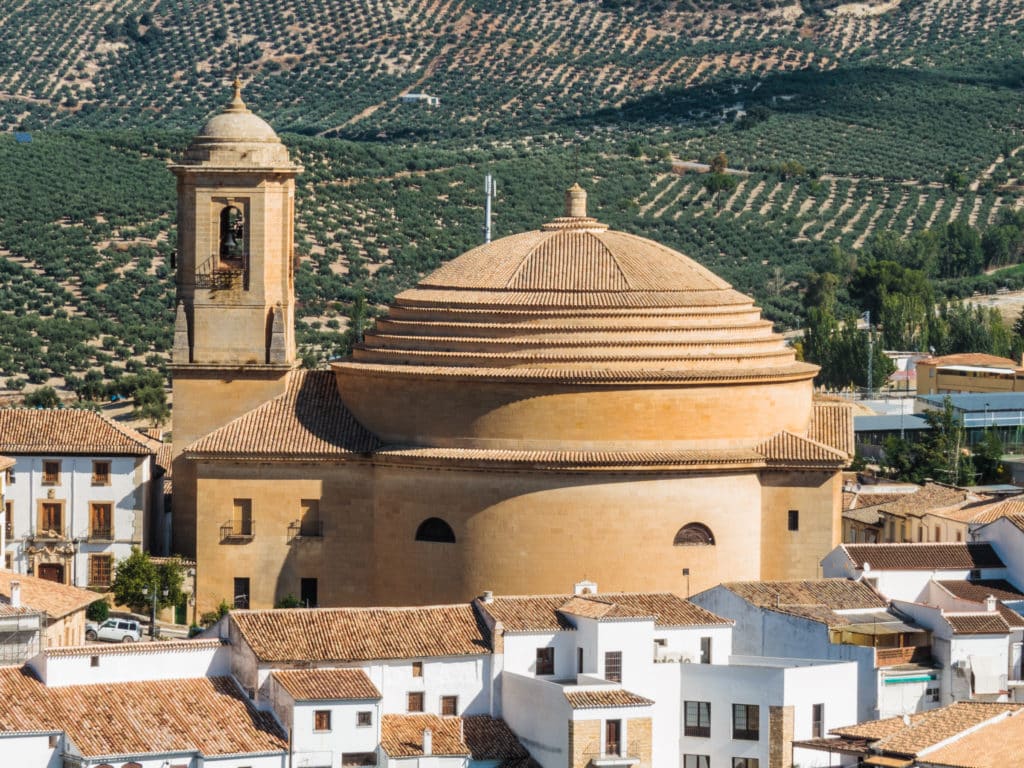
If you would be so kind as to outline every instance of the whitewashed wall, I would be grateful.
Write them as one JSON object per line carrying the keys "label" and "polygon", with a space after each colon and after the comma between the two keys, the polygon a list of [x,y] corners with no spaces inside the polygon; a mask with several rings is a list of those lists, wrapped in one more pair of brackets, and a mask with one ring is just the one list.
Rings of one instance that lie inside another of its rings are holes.
{"label": "whitewashed wall", "polygon": [[[94,684],[225,676],[230,674],[230,648],[226,646],[211,647],[187,641],[154,644],[120,645],[109,649],[104,646],[95,646],[73,655],[42,653],[30,660],[29,664],[48,687]],[[97,659],[97,665],[93,667],[93,658]]]}
{"label": "whitewashed wall", "polygon": [[506,671],[502,675],[502,709],[505,721],[536,760],[545,768],[563,768],[569,764],[567,723],[572,715],[562,686],[529,675],[517,674]]}

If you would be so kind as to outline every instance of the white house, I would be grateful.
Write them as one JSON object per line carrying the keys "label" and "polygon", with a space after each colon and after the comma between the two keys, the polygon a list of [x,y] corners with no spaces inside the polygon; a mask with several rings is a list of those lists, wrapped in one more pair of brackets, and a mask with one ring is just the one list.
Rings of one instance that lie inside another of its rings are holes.
{"label": "white house", "polygon": [[[824,737],[831,729],[857,722],[857,698],[851,693],[857,689],[858,665],[854,662],[832,662],[817,660],[780,659],[752,656],[732,656],[727,665],[683,665],[682,684],[684,693],[683,766],[692,763],[701,768],[710,765],[729,765],[744,768],[786,764],[793,741]],[[834,764],[824,753],[796,748],[792,750],[792,762],[804,768],[828,767]],[[711,757],[729,755],[730,763]]]}
{"label": "white house", "polygon": [[692,602],[736,621],[733,637],[734,652],[742,655],[856,662],[858,667],[857,721],[906,714],[937,706],[935,670],[931,668],[930,636],[926,630],[889,611],[887,600],[865,583],[841,578],[805,581],[736,582],[723,584],[691,597]]}
{"label": "white house", "polygon": [[75,586],[109,587],[115,562],[147,542],[147,526],[152,504],[151,476],[155,450],[151,439],[89,411],[74,409],[0,409],[0,452],[15,460],[6,470],[4,566],[9,570]]}
{"label": "white house", "polygon": [[[15,464],[15,460],[6,456],[0,455],[0,552],[6,552],[7,516],[5,499],[8,477]],[[0,562],[0,568],[4,568],[5,564]]]}

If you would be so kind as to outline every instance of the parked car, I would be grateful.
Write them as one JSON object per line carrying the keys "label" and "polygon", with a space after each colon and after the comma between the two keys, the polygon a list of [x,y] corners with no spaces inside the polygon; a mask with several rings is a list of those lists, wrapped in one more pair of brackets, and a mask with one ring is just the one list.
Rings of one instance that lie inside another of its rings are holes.
{"label": "parked car", "polygon": [[136,642],[141,640],[142,634],[141,626],[138,621],[127,619],[111,618],[99,625],[90,622],[86,624],[86,639],[91,640],[97,640],[113,642]]}

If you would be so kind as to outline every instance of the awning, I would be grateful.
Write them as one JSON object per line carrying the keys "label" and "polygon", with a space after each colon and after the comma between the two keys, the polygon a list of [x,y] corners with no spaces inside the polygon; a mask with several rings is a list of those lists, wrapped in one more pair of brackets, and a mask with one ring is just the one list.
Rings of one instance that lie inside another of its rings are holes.
{"label": "awning", "polygon": [[887,757],[874,755],[864,758],[863,764],[873,766],[880,766],[886,768],[910,768],[914,763],[913,759]]}

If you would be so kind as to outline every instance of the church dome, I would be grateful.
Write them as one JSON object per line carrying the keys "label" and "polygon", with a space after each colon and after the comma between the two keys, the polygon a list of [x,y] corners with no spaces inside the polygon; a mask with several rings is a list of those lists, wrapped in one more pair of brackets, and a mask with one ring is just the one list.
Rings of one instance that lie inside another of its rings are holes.
{"label": "church dome", "polygon": [[[819,368],[800,361],[751,300],[689,257],[648,239],[612,230],[586,214],[586,193],[576,185],[567,192],[566,214],[533,231],[509,236],[471,250],[449,262],[400,295],[348,360],[334,364],[341,396],[363,424],[387,441],[471,445],[498,444],[510,438],[531,445],[607,446],[607,442],[658,442],[679,422],[669,441],[735,444],[769,437],[781,429],[804,430],[809,417],[811,382]],[[404,390],[399,399],[419,398],[426,409],[405,420],[388,402],[390,389]],[[715,409],[731,409],[745,416],[716,420]],[[748,410],[735,406],[737,397],[753,398]]]}
{"label": "church dome", "polygon": [[242,82],[236,78],[233,85],[234,91],[232,101],[224,110],[210,118],[201,129],[186,152],[182,162],[186,165],[211,165],[225,167],[290,166],[288,152],[271,126],[263,119],[248,109],[241,97]]}

